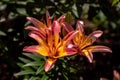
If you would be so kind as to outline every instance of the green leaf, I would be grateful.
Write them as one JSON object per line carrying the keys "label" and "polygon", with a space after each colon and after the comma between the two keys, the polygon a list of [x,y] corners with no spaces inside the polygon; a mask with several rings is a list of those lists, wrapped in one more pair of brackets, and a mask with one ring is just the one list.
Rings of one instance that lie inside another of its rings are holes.
{"label": "green leaf", "polygon": [[28,80],[40,80],[40,78],[38,77],[33,77],[33,76]]}
{"label": "green leaf", "polygon": [[79,15],[77,11],[77,7],[75,3],[72,7],[72,11],[74,15],[75,15],[78,19]]}
{"label": "green leaf", "polygon": [[120,0],[113,0],[112,5],[112,6],[116,5],[119,1]]}
{"label": "green leaf", "polygon": [[75,72],[75,68],[70,67],[70,73]]}
{"label": "green leaf", "polygon": [[27,63],[31,62],[31,61],[25,58],[19,57],[19,61],[20,60],[25,63]]}
{"label": "green leaf", "polygon": [[65,79],[65,80],[69,80],[67,76],[66,76],[64,72],[63,75]]}
{"label": "green leaf", "polygon": [[36,80],[35,77],[31,77],[29,80]]}
{"label": "green leaf", "polygon": [[37,69],[36,74],[37,75],[42,71],[44,70],[44,63],[41,63],[40,67]]}
{"label": "green leaf", "polygon": [[22,63],[18,63],[16,64],[20,67],[23,67],[24,64]]}
{"label": "green leaf", "polygon": [[43,57],[39,55],[31,53],[24,53],[22,54],[34,60],[38,60],[43,59]]}
{"label": "green leaf", "polygon": [[44,75],[41,79],[42,80],[48,80],[48,76]]}
{"label": "green leaf", "polygon": [[22,71],[15,74],[15,76],[18,76],[30,74],[34,74],[35,72],[31,70],[25,70],[27,71]]}
{"label": "green leaf", "polygon": [[72,25],[72,16],[70,12],[69,11],[66,15],[65,20],[65,22],[70,23],[68,24]]}
{"label": "green leaf", "polygon": [[[8,35],[4,32],[0,30],[0,36],[5,36]],[[1,23],[1,19],[0,21]]]}
{"label": "green leaf", "polygon": [[24,65],[24,67],[29,66],[40,66],[40,61],[33,61],[35,62],[31,62]]}
{"label": "green leaf", "polygon": [[21,67],[25,70],[34,70],[30,67]]}
{"label": "green leaf", "polygon": [[25,68],[24,65],[26,64],[22,63],[17,63],[18,66],[25,70],[32,70],[32,68],[27,66]]}

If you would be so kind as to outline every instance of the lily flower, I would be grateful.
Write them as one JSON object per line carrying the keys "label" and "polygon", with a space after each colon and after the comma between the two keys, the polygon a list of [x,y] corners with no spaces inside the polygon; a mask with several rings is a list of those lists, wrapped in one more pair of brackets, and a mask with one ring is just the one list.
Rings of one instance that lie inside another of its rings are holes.
{"label": "lily flower", "polygon": [[[105,46],[99,45],[93,46],[92,44],[104,33],[100,30],[98,30],[93,32],[87,36],[85,34],[84,29],[84,25],[83,21],[78,21],[76,25],[76,30],[75,31],[78,31],[77,35],[76,35],[72,41],[73,44],[76,49],[76,52],[80,55],[86,56],[88,58],[89,62],[92,62],[93,60],[93,54],[91,53],[96,52],[110,52],[111,53],[112,52],[111,49]],[[63,22],[65,23],[62,24],[63,26],[67,33],[68,32],[74,31],[74,28],[73,30],[72,26],[67,23]]]}
{"label": "lily flower", "polygon": [[31,17],[27,17],[28,20],[32,22],[34,26],[28,26],[25,28],[32,31],[29,34],[30,37],[34,39],[38,42],[38,45],[36,45],[28,46],[24,47],[23,51],[28,52],[36,53],[43,56],[46,56],[47,58],[45,66],[45,70],[46,72],[50,70],[51,68],[55,63],[58,58],[68,56],[75,54],[75,49],[73,48],[69,48],[69,44],[68,44],[77,33],[79,31],[72,31],[70,32],[63,38],[60,37],[61,29],[61,25],[64,20],[65,16],[66,15],[63,15],[59,18],[58,19],[53,21],[53,24],[51,21],[50,16],[48,12],[46,12],[46,23],[40,22],[40,21],[36,19]]}

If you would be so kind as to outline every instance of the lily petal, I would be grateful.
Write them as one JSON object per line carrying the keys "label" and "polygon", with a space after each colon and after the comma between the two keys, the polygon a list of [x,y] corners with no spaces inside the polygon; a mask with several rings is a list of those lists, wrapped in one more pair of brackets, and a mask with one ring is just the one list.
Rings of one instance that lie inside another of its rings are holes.
{"label": "lily petal", "polygon": [[80,45],[82,50],[83,48],[90,45],[96,41],[103,33],[102,31],[98,30],[93,32],[88,36],[83,38],[85,38],[83,43]]}
{"label": "lily petal", "polygon": [[93,61],[93,55],[91,51],[87,50],[83,50],[82,53],[83,51],[83,55],[87,57],[90,63]]}
{"label": "lily petal", "polygon": [[109,47],[103,46],[91,46],[84,49],[92,52],[108,52],[112,53],[112,51]]}
{"label": "lily petal", "polygon": [[31,32],[30,31],[29,36],[34,39],[41,45],[45,45],[46,44],[44,40],[40,37],[38,36],[40,35],[35,34],[37,33]]}
{"label": "lily petal", "polygon": [[[83,21],[78,21],[76,25],[76,30],[78,30],[79,31],[75,38],[74,39],[75,43],[76,41],[78,45],[81,45],[83,43],[85,34],[84,33],[84,25]],[[78,43],[78,41],[79,41],[79,42]]]}
{"label": "lily petal", "polygon": [[27,19],[33,23],[37,28],[44,30],[46,27],[47,26],[38,20],[32,17],[27,17]]}
{"label": "lily petal", "polygon": [[77,52],[75,48],[64,48],[64,46],[62,46],[58,48],[58,50],[53,57],[56,58],[65,57],[66,56],[70,56],[76,54],[76,52]]}
{"label": "lily petal", "polygon": [[57,21],[57,22],[61,24],[64,20],[66,15],[67,14],[64,14],[58,18]]}
{"label": "lily petal", "polygon": [[66,52],[67,52],[66,56],[70,56],[76,54],[77,52],[78,51],[74,48],[66,48]]}
{"label": "lily petal", "polygon": [[28,52],[36,53],[41,55],[44,56],[49,56],[48,52],[46,48],[42,46],[27,46],[23,48],[23,51]]}
{"label": "lily petal", "polygon": [[65,45],[67,43],[69,42],[69,41],[73,39],[78,32],[79,31],[72,31],[70,32],[65,36],[63,40]]}
{"label": "lily petal", "polygon": [[99,38],[99,37],[104,33],[100,30],[98,30],[93,32],[88,36],[91,37]]}
{"label": "lily petal", "polygon": [[82,34],[84,33],[84,25],[83,21],[78,21],[76,26],[76,30],[79,30],[79,33]]}
{"label": "lily petal", "polygon": [[62,57],[67,56],[67,52],[65,50],[63,46],[59,47],[56,53],[55,53],[53,57],[55,58],[59,58]]}
{"label": "lily petal", "polygon": [[53,28],[54,36],[55,46],[57,46],[59,42],[60,34],[60,29],[61,27],[57,21],[54,21],[52,26]]}
{"label": "lily petal", "polygon": [[50,15],[48,11],[46,11],[46,15],[47,25],[49,27],[51,27],[51,20]]}
{"label": "lily petal", "polygon": [[52,28],[50,28],[46,29],[47,36],[46,34],[47,38],[47,43],[51,51],[52,51],[54,42],[53,41],[53,33],[51,29]]}
{"label": "lily petal", "polygon": [[41,31],[37,28],[32,26],[28,26],[24,29],[26,29],[30,30],[38,35],[45,40],[46,36],[46,35],[41,29]]}
{"label": "lily petal", "polygon": [[68,32],[70,32],[74,30],[72,26],[66,22],[62,23],[63,28]]}
{"label": "lily petal", "polygon": [[53,58],[49,58],[46,60],[45,69],[46,72],[49,71],[56,61],[58,59]]}

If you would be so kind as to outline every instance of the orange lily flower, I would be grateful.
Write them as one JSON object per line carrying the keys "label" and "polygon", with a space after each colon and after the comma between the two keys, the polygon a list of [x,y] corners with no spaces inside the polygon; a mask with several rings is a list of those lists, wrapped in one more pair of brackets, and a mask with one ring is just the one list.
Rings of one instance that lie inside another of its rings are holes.
{"label": "orange lily flower", "polygon": [[[105,46],[100,45],[94,46],[91,45],[104,33],[100,30],[98,30],[93,32],[87,36],[85,34],[84,29],[84,25],[83,21],[78,21],[76,25],[76,31],[78,31],[77,35],[75,37],[72,41],[73,45],[70,46],[74,46],[76,48],[76,52],[81,55],[86,56],[91,63],[93,60],[93,54],[91,53],[96,52],[113,52],[110,50],[111,49]],[[62,25],[63,25],[63,26],[67,33],[68,32],[74,31],[74,30],[70,24],[69,26],[69,24],[64,22]]]}
{"label": "orange lily flower", "polygon": [[40,22],[40,21],[36,19],[31,17],[28,17],[26,18],[30,21],[35,25],[33,26],[28,26],[25,28],[32,31],[29,34],[30,37],[34,39],[38,42],[38,45],[36,45],[28,46],[24,47],[23,51],[36,53],[41,55],[43,56],[47,56],[47,58],[45,66],[45,70],[46,72],[49,71],[54,64],[58,58],[66,56],[69,56],[75,54],[75,49],[73,48],[69,48],[69,44],[68,44],[72,38],[76,35],[78,31],[72,31],[70,32],[63,38],[60,37],[61,27],[62,22],[64,21],[65,15],[63,15],[59,18],[58,19],[53,21],[53,24],[51,21],[49,13],[47,11],[46,16],[46,23]]}

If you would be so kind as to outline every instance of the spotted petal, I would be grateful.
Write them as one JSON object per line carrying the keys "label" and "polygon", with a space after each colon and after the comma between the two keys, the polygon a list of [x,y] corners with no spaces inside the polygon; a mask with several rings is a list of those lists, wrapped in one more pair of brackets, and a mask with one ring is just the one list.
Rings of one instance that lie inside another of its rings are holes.
{"label": "spotted petal", "polygon": [[46,72],[49,71],[56,61],[58,59],[53,58],[49,58],[46,60],[45,69]]}

